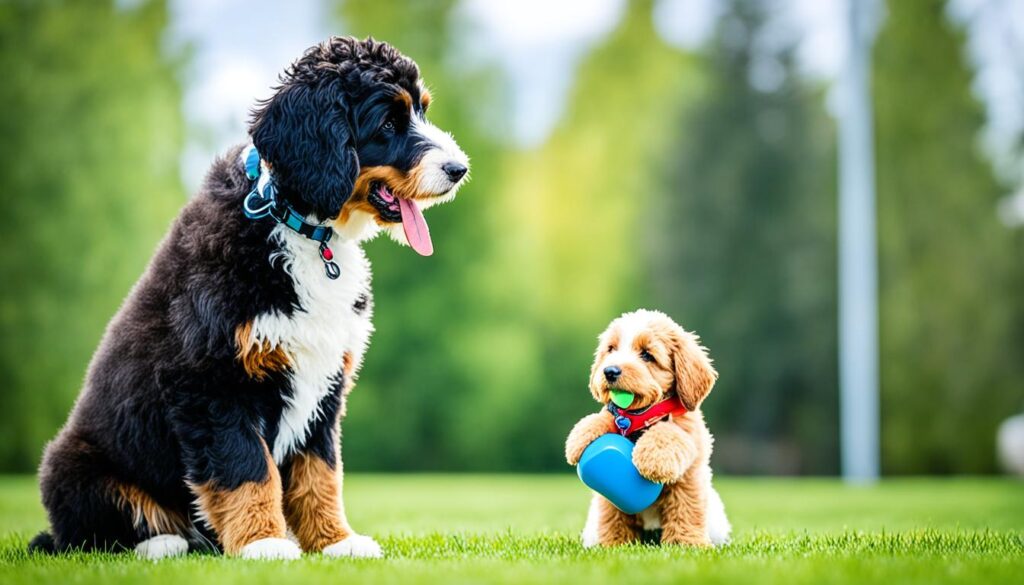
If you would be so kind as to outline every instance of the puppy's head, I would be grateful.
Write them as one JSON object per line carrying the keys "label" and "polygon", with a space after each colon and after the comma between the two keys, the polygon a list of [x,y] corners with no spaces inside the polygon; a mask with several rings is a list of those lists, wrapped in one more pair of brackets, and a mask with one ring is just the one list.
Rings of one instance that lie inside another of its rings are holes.
{"label": "puppy's head", "polygon": [[646,408],[675,391],[688,410],[695,411],[710,391],[717,377],[705,348],[701,346],[697,336],[684,330],[665,314],[656,311],[638,310],[616,318],[600,336],[590,379],[590,389],[595,399],[606,405],[611,399],[611,390],[620,390],[632,393],[634,397],[629,410]]}
{"label": "puppy's head", "polygon": [[418,66],[387,43],[334,37],[310,49],[284,72],[274,95],[254,109],[250,130],[253,142],[274,173],[280,194],[299,212],[320,221],[333,220],[336,228],[346,237],[366,240],[384,228],[398,241],[409,245],[424,255],[433,249],[421,209],[452,199],[468,173],[468,159],[450,135],[426,121],[431,96],[420,79]]}

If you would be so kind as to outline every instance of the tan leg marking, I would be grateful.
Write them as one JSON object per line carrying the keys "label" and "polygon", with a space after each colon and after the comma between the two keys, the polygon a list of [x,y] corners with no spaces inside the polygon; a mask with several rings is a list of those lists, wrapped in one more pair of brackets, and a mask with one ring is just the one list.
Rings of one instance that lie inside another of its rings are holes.
{"label": "tan leg marking", "polygon": [[319,551],[348,537],[352,532],[343,516],[339,474],[334,471],[323,459],[311,454],[297,454],[292,460],[289,484],[284,494],[284,508],[288,524],[297,537],[302,548],[308,552]]}
{"label": "tan leg marking", "polygon": [[133,525],[136,529],[145,529],[149,536],[168,534],[184,535],[188,530],[190,523],[186,516],[176,511],[167,509],[159,504],[148,494],[136,486],[130,484],[114,481],[111,486],[118,505],[130,511]]}
{"label": "tan leg marking", "polygon": [[247,482],[233,490],[221,489],[210,482],[192,487],[196,495],[199,508],[217,535],[226,554],[236,554],[247,544],[265,538],[286,538],[286,522],[283,514],[281,477],[265,443],[261,440],[268,468],[268,475],[264,480]]}

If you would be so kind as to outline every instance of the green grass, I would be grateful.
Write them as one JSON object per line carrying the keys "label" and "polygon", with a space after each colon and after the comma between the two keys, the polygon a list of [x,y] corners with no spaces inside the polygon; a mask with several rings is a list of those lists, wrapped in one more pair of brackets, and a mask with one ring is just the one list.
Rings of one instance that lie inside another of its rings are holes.
{"label": "green grass", "polygon": [[353,561],[309,557],[297,562],[253,562],[199,555],[153,563],[136,560],[131,555],[79,554],[60,557],[30,556],[23,550],[27,539],[45,525],[33,478],[0,478],[0,584],[89,583],[185,583],[189,585],[245,583],[395,583],[403,585],[430,582],[461,583],[711,583],[1024,583],[1024,483],[996,479],[912,480],[887,481],[872,488],[847,487],[832,480],[716,480],[735,528],[733,545],[712,551],[638,545],[611,550],[584,551],[576,540],[587,506],[587,493],[571,474],[560,476],[349,476],[346,485],[346,500],[354,527],[378,538],[385,549],[386,559]]}

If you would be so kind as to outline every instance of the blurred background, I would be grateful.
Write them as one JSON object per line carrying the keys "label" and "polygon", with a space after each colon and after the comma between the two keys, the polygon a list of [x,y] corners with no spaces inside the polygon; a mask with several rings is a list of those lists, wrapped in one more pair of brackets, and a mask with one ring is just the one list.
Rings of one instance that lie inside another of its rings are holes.
{"label": "blurred background", "polygon": [[[473,178],[455,203],[429,212],[437,254],[427,260],[383,238],[366,246],[375,271],[376,332],[343,428],[346,467],[351,470],[569,471],[562,457],[563,439],[576,420],[597,408],[585,387],[597,335],[615,315],[637,307],[661,308],[704,338],[722,376],[704,408],[716,441],[715,469],[744,474],[836,474],[839,470],[836,81],[847,54],[847,3],[839,0],[337,1],[252,2],[240,0],[0,1],[0,304],[0,472],[29,472],[69,411],[103,329],[216,154],[245,139],[245,121],[255,99],[269,96],[277,74],[307,47],[332,34],[386,39],[418,62],[433,94],[432,120],[454,134],[473,160]],[[883,3],[870,23],[873,36],[871,85],[877,187],[881,464],[884,474],[994,473],[999,469],[995,436],[999,423],[1024,408],[1024,8],[1017,0],[902,0]]]}

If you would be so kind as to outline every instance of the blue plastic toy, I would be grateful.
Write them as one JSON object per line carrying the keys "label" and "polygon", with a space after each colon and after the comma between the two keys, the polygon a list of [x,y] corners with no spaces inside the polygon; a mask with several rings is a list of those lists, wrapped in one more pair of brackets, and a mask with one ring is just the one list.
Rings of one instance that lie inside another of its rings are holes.
{"label": "blue plastic toy", "polygon": [[637,514],[653,504],[662,491],[662,484],[652,482],[642,477],[633,464],[631,458],[634,445],[630,440],[617,434],[605,434],[593,442],[584,451],[577,466],[578,475],[585,485],[603,496],[619,509],[628,514]]}

